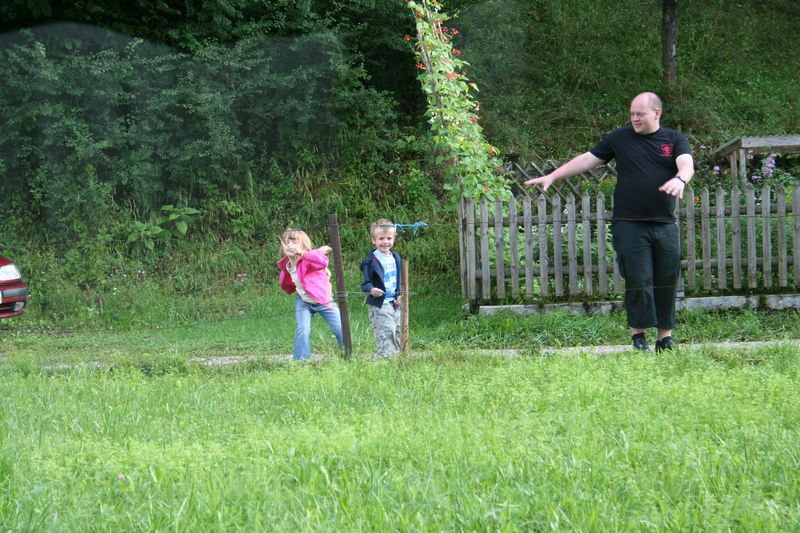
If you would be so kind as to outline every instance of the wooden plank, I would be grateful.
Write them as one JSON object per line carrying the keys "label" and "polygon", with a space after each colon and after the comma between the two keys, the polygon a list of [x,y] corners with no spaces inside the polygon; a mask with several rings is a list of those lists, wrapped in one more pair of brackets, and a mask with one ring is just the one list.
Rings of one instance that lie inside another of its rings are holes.
{"label": "wooden plank", "polygon": [[733,285],[734,289],[742,289],[742,252],[741,225],[740,213],[741,191],[736,185],[731,192],[731,228]]}
{"label": "wooden plank", "polygon": [[747,246],[747,268],[748,288],[757,288],[757,265],[756,242],[756,206],[754,189],[752,186],[748,186],[745,191],[746,203],[746,224]]}
{"label": "wooden plank", "polygon": [[545,297],[549,296],[549,286],[548,271],[549,267],[548,248],[547,213],[547,199],[544,195],[540,195],[538,199],[539,248],[540,292],[541,296]]}
{"label": "wooden plank", "polygon": [[775,136],[753,136],[741,138],[741,148],[753,153],[783,153],[800,152],[800,135],[779,135]]}
{"label": "wooden plank", "polygon": [[772,288],[772,251],[771,212],[771,191],[769,185],[763,185],[762,190],[761,204],[762,210],[762,261],[763,287],[768,288]]}
{"label": "wooden plank", "polygon": [[679,199],[676,202],[675,215],[677,228],[679,249],[681,259],[677,282],[676,289],[676,296],[681,297],[685,296],[685,277],[683,265],[685,260],[684,248],[685,249],[683,237],[685,232],[683,228],[684,225],[681,221],[682,212],[685,212],[685,203],[688,197],[686,193],[684,192],[683,200]]}
{"label": "wooden plank", "polygon": [[[619,264],[617,254],[612,244],[612,260],[613,282],[613,290],[616,295],[623,295],[623,284],[619,268]],[[610,199],[609,220],[613,222],[614,199],[613,194]],[[612,242],[613,244],[613,223],[612,225]]]}
{"label": "wooden plank", "polygon": [[495,250],[495,266],[496,288],[496,295],[498,299],[505,299],[505,262],[504,239],[504,207],[501,199],[496,199],[494,213],[494,228]]}
{"label": "wooden plank", "polygon": [[466,241],[465,239],[467,262],[468,290],[468,301],[473,304],[477,303],[478,296],[477,291],[476,249],[475,234],[475,200],[467,197],[465,204],[466,216]]}
{"label": "wooden plank", "polygon": [[598,192],[596,203],[596,227],[598,247],[598,272],[599,294],[605,297],[608,293],[607,259],[606,248],[606,230],[605,207],[605,198],[603,192]]}
{"label": "wooden plank", "polygon": [[719,146],[714,152],[721,157],[731,154],[740,149],[741,147],[742,137],[738,137],[724,144]]}
{"label": "wooden plank", "polygon": [[777,240],[778,268],[778,286],[783,288],[788,286],[787,240],[786,235],[786,190],[784,186],[780,186],[776,194],[777,212],[776,216],[777,222]]}
{"label": "wooden plank", "polygon": [[341,243],[339,229],[338,218],[336,213],[329,214],[329,223],[331,235],[332,258],[334,262],[334,274],[336,282],[337,293],[336,298],[339,308],[342,337],[345,352],[345,356],[349,358],[352,354],[352,339],[351,332],[343,263],[341,249]]}
{"label": "wooden plank", "polygon": [[569,288],[569,294],[574,295],[578,294],[577,283],[577,240],[576,236],[577,232],[576,225],[576,198],[571,192],[567,197],[567,220],[568,242],[568,266]]}
{"label": "wooden plank", "polygon": [[692,187],[687,187],[685,195],[687,195],[686,210],[686,247],[687,269],[687,286],[689,290],[696,290],[696,240],[695,219],[694,192]]}
{"label": "wooden plank", "polygon": [[410,284],[408,275],[409,269],[409,265],[408,261],[403,261],[401,267],[402,279],[401,283],[402,287],[401,292],[402,296],[401,317],[401,333],[400,348],[403,356],[408,356],[410,351],[410,329],[409,325],[410,293],[409,288]]}
{"label": "wooden plank", "polygon": [[533,283],[533,268],[534,260],[533,253],[532,230],[532,206],[530,196],[526,195],[523,200],[523,223],[525,235],[524,243],[525,247],[525,278],[526,298],[534,298]]}
{"label": "wooden plank", "polygon": [[481,272],[481,295],[483,302],[491,301],[491,269],[489,251],[489,239],[488,230],[489,226],[488,205],[487,199],[485,197],[480,200],[480,250]]}
{"label": "wooden plank", "polygon": [[739,177],[741,182],[743,186],[747,187],[747,161],[746,154],[745,150],[738,150],[739,158]]}
{"label": "wooden plank", "polygon": [[512,297],[517,298],[520,296],[519,285],[520,270],[519,269],[519,252],[518,248],[519,238],[519,224],[517,216],[517,200],[513,195],[509,201],[509,239],[511,266],[511,285]]}
{"label": "wooden plank", "polygon": [[559,297],[564,295],[563,249],[563,244],[562,239],[563,235],[561,205],[561,196],[556,194],[551,197],[551,210],[553,222],[553,251],[554,281],[555,295]]}
{"label": "wooden plank", "polygon": [[719,289],[723,290],[727,289],[727,255],[726,246],[727,240],[725,210],[725,199],[726,193],[720,186],[716,190],[716,198],[715,202],[716,212],[716,218],[715,220],[717,240],[717,276]]}
{"label": "wooden plank", "polygon": [[778,153],[795,152],[800,152],[800,135],[779,135],[777,136],[759,136],[739,137],[719,147],[716,151],[718,155],[723,157],[736,150],[742,150],[746,149],[753,153],[769,153],[774,152]]}
{"label": "wooden plank", "polygon": [[800,185],[794,184],[792,187],[792,202],[793,224],[793,237],[792,242],[793,246],[792,251],[794,270],[794,283],[796,286],[800,286]]}
{"label": "wooden plank", "polygon": [[467,280],[467,267],[466,254],[464,245],[465,237],[465,228],[464,205],[465,199],[462,197],[459,202],[457,210],[458,216],[459,254],[462,300],[468,300],[467,289],[468,285]]}
{"label": "wooden plank", "polygon": [[711,265],[711,240],[709,192],[707,187],[704,187],[701,192],[701,245],[703,276],[703,287],[706,291],[711,290],[712,286],[711,282],[712,278]]}
{"label": "wooden plank", "polygon": [[592,296],[594,292],[593,287],[593,276],[591,226],[591,211],[590,198],[588,193],[582,194],[581,209],[581,219],[583,238],[583,262],[584,290],[587,296]]}

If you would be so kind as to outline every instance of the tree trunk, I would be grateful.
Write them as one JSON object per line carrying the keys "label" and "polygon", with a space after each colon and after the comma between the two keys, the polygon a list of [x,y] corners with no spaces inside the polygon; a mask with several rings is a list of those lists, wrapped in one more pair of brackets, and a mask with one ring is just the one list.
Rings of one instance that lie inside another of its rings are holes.
{"label": "tree trunk", "polygon": [[677,79],[677,0],[662,0],[662,56],[663,84],[668,87],[674,84]]}

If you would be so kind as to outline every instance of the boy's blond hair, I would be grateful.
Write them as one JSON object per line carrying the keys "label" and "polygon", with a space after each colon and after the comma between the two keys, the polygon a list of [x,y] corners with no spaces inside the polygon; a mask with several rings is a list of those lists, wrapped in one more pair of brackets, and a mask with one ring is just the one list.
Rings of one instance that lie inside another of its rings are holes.
{"label": "boy's blond hair", "polygon": [[387,231],[394,233],[396,233],[396,229],[394,223],[387,219],[379,219],[372,223],[370,229],[370,233],[372,237],[379,233]]}
{"label": "boy's blond hair", "polygon": [[299,245],[303,248],[303,251],[309,251],[313,249],[311,241],[308,235],[303,231],[298,229],[288,228],[282,232],[280,239],[283,243],[287,242],[289,238],[293,238],[298,241]]}

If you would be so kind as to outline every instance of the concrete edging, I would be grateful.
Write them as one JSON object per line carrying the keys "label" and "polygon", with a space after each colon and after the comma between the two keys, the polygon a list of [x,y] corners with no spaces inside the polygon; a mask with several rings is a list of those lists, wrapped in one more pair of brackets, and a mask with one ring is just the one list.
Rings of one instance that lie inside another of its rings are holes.
{"label": "concrete edging", "polygon": [[[761,295],[737,295],[678,298],[676,302],[676,310],[692,309],[700,309],[708,311],[731,309],[768,309],[773,310],[800,309],[800,294],[763,294]],[[528,304],[504,305],[482,305],[478,307],[478,315],[490,316],[502,312],[506,312],[522,315],[542,314],[557,311],[566,311],[573,314],[584,314],[607,313],[616,310],[624,310],[624,304],[622,300],[573,303]],[[465,309],[469,310],[469,305],[465,305]]]}

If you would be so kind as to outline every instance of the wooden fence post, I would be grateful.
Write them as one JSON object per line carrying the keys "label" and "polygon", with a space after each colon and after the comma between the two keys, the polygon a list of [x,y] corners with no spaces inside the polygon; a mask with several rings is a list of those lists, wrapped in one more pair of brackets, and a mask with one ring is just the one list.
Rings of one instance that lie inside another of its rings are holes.
{"label": "wooden fence post", "polygon": [[469,271],[466,246],[465,245],[466,235],[465,200],[462,195],[458,205],[458,221],[460,265],[462,294],[462,299],[470,301],[470,296],[468,288],[469,278]]}
{"label": "wooden fence post", "polygon": [[477,252],[475,234],[476,229],[475,224],[475,200],[467,198],[464,204],[465,216],[465,243],[464,247],[466,255],[467,285],[467,297],[469,304],[470,312],[477,313],[478,301],[478,297],[476,258]]}
{"label": "wooden fence post", "polygon": [[409,315],[410,299],[409,282],[408,273],[409,269],[407,261],[403,261],[401,269],[402,284],[401,291],[402,298],[401,315],[401,353],[405,356],[409,355],[410,347],[410,338]]}
{"label": "wooden fence post", "polygon": [[329,221],[331,232],[331,236],[335,265],[335,273],[337,289],[337,300],[340,310],[343,339],[345,354],[348,358],[352,353],[352,344],[347,303],[342,259],[341,248],[337,215],[334,213],[329,215]]}

